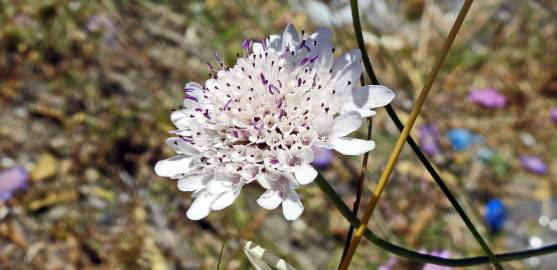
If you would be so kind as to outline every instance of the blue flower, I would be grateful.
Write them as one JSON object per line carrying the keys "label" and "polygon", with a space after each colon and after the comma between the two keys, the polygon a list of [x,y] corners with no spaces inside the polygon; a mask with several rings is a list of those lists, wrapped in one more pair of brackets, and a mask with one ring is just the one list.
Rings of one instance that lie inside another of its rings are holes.
{"label": "blue flower", "polygon": [[468,149],[472,144],[479,143],[483,141],[482,137],[473,133],[467,129],[451,129],[448,133],[449,139],[454,150],[458,151],[462,151]]}
{"label": "blue flower", "polygon": [[506,220],[506,210],[504,205],[502,201],[494,198],[488,201],[486,205],[485,219],[488,226],[491,231],[495,233],[499,232],[503,227]]}

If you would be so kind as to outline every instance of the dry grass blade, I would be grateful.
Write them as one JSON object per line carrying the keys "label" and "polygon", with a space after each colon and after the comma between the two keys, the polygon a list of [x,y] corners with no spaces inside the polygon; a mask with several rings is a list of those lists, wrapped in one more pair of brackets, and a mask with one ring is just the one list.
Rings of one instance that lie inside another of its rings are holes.
{"label": "dry grass blade", "polygon": [[[464,4],[447,38],[444,43],[441,53],[438,57],[429,75],[427,80],[418,97],[415,105],[412,111],[404,129],[401,133],[387,163],[386,167],[377,185],[367,206],[361,223],[356,232],[346,255],[342,261],[339,269],[348,269],[353,256],[362,237],[368,222],[383,191],[386,185],[407,138],[424,104],[429,92],[455,38],[473,1],[474,0],[467,0]],[[499,264],[493,261],[496,267],[502,269]],[[489,254],[492,259],[494,254]]]}

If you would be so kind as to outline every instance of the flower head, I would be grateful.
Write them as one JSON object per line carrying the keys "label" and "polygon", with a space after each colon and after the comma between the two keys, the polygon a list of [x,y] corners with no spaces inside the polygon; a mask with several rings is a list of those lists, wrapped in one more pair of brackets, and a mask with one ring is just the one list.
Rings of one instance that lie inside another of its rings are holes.
{"label": "flower head", "polygon": [[[422,270],[449,270],[452,268],[450,267],[432,264],[425,264]],[[447,250],[444,250],[440,251],[433,251],[428,254],[434,256],[435,256],[443,258],[449,258],[450,256],[450,252]]]}
{"label": "flower head", "polygon": [[506,220],[506,209],[502,201],[494,198],[487,202],[486,207],[485,218],[490,230],[493,232],[500,232],[503,227]]}
{"label": "flower head", "polygon": [[502,94],[497,91],[497,89],[492,87],[493,88],[479,89],[471,89],[468,96],[468,100],[486,108],[500,108],[506,105],[506,98]]}
{"label": "flower head", "polygon": [[420,146],[422,147],[425,153],[431,156],[436,155],[439,151],[439,131],[436,125],[423,125],[418,128]]}
{"label": "flower head", "polygon": [[460,128],[456,128],[450,130],[447,134],[453,149],[457,151],[463,151],[469,148],[473,144],[477,143],[481,143],[484,139],[479,135],[475,134],[469,130]]}
{"label": "flower head", "polygon": [[6,201],[10,199],[15,191],[26,188],[27,186],[27,182],[29,175],[27,171],[23,167],[15,166],[17,167],[12,167],[1,172],[0,173],[0,201]]}
{"label": "flower head", "polygon": [[551,108],[550,111],[550,117],[554,124],[557,124],[557,108]]}
{"label": "flower head", "polygon": [[374,149],[374,142],[346,137],[361,126],[362,118],[376,114],[372,109],[386,105],[394,98],[394,92],[380,85],[356,87],[362,72],[361,56],[359,50],[351,50],[334,61],[330,30],[322,29],[308,36],[299,35],[292,25],[288,25],[283,34],[271,36],[258,42],[246,40],[241,45],[244,53],[231,68],[227,66],[217,54],[217,61],[221,69],[217,70],[210,64],[212,78],[206,81],[204,86],[193,82],[187,83],[184,89],[185,97],[183,107],[171,114],[171,119],[178,129],[170,132],[176,136],[166,141],[179,156],[157,162],[154,170],[158,175],[178,179],[178,188],[183,191],[191,191],[195,199],[187,213],[188,218],[196,220],[203,218],[211,211],[223,209],[233,203],[244,186],[256,181],[267,190],[257,201],[259,205],[267,209],[273,209],[281,205],[286,219],[291,220],[298,218],[303,211],[303,207],[295,190],[301,186],[311,183],[318,174],[312,164],[314,157],[312,146],[333,149],[345,155],[358,155]]}
{"label": "flower head", "polygon": [[530,172],[542,175],[546,173],[547,171],[547,167],[545,163],[542,159],[537,156],[531,155],[524,155],[520,157],[520,161],[521,161],[523,167]]}

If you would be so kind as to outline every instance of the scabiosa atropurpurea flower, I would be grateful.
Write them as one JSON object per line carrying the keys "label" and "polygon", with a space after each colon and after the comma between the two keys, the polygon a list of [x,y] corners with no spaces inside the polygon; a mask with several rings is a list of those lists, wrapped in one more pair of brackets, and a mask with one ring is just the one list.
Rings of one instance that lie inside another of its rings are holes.
{"label": "scabiosa atropurpurea flower", "polygon": [[301,186],[311,183],[318,174],[311,164],[314,158],[312,147],[334,149],[344,155],[358,155],[374,149],[374,142],[346,136],[359,128],[363,118],[375,115],[373,108],[384,106],[392,101],[395,93],[380,85],[356,86],[362,73],[361,55],[359,50],[352,50],[333,61],[332,33],[327,29],[321,29],[307,37],[302,30],[301,37],[292,25],[288,25],[283,35],[273,35],[258,42],[247,40],[242,43],[243,56],[239,55],[236,64],[231,67],[226,66],[220,56],[216,55],[220,70],[209,64],[211,78],[203,86],[194,82],[187,83],[184,88],[185,98],[182,107],[171,114],[171,119],[178,129],[170,132],[176,136],[168,139],[166,143],[177,152],[178,156],[157,162],[154,170],[158,175],[178,179],[178,190],[193,192],[194,201],[186,213],[189,219],[196,220],[204,218],[213,210],[220,210],[232,204],[244,186],[257,181],[266,191],[256,201],[262,208],[271,209],[281,206],[286,220],[296,220],[303,211],[303,206],[295,190]]}

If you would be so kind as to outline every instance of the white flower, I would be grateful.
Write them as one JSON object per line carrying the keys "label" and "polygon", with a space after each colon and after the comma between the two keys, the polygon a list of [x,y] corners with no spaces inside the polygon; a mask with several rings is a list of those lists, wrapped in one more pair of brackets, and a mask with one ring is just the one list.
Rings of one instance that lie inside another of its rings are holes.
{"label": "white flower", "polygon": [[308,36],[298,34],[291,24],[282,35],[272,35],[258,43],[246,40],[241,44],[245,54],[238,58],[234,66],[228,68],[217,54],[218,71],[210,64],[211,77],[203,86],[193,82],[187,83],[184,88],[185,98],[182,107],[171,114],[171,119],[178,129],[170,133],[176,136],[168,139],[166,143],[177,152],[178,156],[157,162],[154,170],[158,175],[178,179],[178,188],[183,191],[191,191],[195,199],[187,213],[188,218],[195,220],[206,217],[211,210],[221,210],[234,202],[244,186],[256,180],[266,191],[257,201],[263,208],[274,209],[281,204],[285,218],[291,220],[298,218],[304,210],[295,188],[311,183],[318,174],[312,165],[313,153],[310,147],[321,147],[335,150],[346,155],[358,155],[374,149],[374,142],[346,137],[361,126],[362,118],[376,114],[372,109],[386,105],[394,98],[393,91],[378,85],[356,87],[362,72],[361,56],[359,50],[351,50],[333,62],[333,50],[330,30],[322,29]]}
{"label": "white flower", "polygon": [[302,213],[304,208],[295,190],[299,185],[292,174],[287,171],[270,171],[263,176],[259,178],[258,182],[268,190],[257,199],[257,203],[262,207],[269,210],[275,209],[280,205],[282,205],[283,215],[288,220],[296,220]]}

